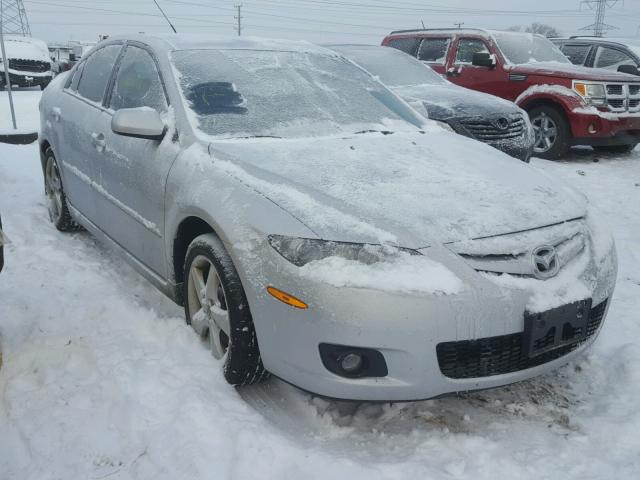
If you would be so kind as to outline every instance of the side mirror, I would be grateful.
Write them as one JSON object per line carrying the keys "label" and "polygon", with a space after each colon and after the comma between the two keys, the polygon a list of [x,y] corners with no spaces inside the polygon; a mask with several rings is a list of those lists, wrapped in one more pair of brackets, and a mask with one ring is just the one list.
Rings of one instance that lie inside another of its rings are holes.
{"label": "side mirror", "polygon": [[640,72],[636,66],[627,64],[628,65],[620,65],[617,70],[618,72],[627,74],[636,75],[636,76],[640,75]]}
{"label": "side mirror", "polygon": [[116,111],[112,118],[111,127],[113,132],[120,135],[131,137],[144,139],[159,140],[163,138],[166,131],[166,127],[157,111],[147,107],[124,109]]}
{"label": "side mirror", "polygon": [[496,61],[495,56],[489,53],[483,52],[478,52],[473,54],[472,63],[473,66],[485,67],[490,68],[494,68],[496,65]]}

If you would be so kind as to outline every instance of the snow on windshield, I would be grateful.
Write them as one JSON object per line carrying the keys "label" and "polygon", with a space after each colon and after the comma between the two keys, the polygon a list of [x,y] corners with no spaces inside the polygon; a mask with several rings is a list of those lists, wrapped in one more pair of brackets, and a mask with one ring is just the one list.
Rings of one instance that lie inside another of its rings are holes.
{"label": "snow on windshield", "polygon": [[361,130],[408,130],[421,126],[423,121],[410,108],[373,78],[342,57],[308,52],[241,50],[181,50],[173,53],[172,59],[177,70],[181,91],[198,125],[193,125],[207,135],[229,137],[251,137],[260,136],[293,137],[354,133]]}
{"label": "snow on windshield", "polygon": [[544,62],[570,63],[566,56],[548,39],[539,35],[529,34],[517,32],[494,32],[493,35],[502,53],[510,64],[522,64]]}
{"label": "snow on windshield", "polygon": [[[8,58],[34,60],[48,62],[50,61],[47,47],[45,43],[39,40],[25,37],[7,36],[5,38],[5,44],[6,54]],[[0,58],[2,57],[0,53]]]}
{"label": "snow on windshield", "polygon": [[365,69],[370,73],[377,77],[384,83],[392,87],[409,86],[428,84],[433,85],[446,85],[446,81],[429,67],[416,59],[396,49],[388,47],[331,47]]}

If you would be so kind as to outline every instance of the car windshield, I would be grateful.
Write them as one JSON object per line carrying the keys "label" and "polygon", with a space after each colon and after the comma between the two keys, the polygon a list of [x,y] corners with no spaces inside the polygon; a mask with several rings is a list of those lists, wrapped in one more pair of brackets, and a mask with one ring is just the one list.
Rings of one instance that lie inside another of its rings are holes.
{"label": "car windshield", "polygon": [[426,84],[435,85],[442,85],[448,83],[440,75],[421,62],[405,53],[391,47],[344,47],[336,46],[331,48],[350,59],[378,78],[387,85],[393,87],[420,85]]}
{"label": "car windshield", "polygon": [[208,135],[230,138],[245,137],[304,137],[379,131],[415,130],[423,124],[419,116],[380,83],[343,57],[319,53],[257,50],[183,50],[173,52],[172,59],[178,74],[180,87],[190,111],[194,127]]}
{"label": "car windshield", "polygon": [[539,35],[514,32],[495,32],[493,34],[500,50],[508,62],[515,65],[531,63],[546,62],[571,63],[567,58],[551,41],[544,37]]}

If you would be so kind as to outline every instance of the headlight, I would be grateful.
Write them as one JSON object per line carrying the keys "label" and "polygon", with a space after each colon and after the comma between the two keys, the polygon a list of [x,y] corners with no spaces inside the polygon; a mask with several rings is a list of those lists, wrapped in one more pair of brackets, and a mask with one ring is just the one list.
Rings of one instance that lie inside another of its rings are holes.
{"label": "headlight", "polygon": [[579,82],[574,82],[573,88],[580,96],[584,98],[587,104],[594,106],[606,106],[606,98],[605,88],[603,84]]}
{"label": "headlight", "polygon": [[270,235],[269,240],[270,245],[287,260],[296,266],[301,267],[313,261],[321,260],[330,257],[339,257],[367,264],[372,264],[398,256],[402,253],[413,255],[420,255],[418,251],[391,246],[340,242],[290,237],[275,235]]}

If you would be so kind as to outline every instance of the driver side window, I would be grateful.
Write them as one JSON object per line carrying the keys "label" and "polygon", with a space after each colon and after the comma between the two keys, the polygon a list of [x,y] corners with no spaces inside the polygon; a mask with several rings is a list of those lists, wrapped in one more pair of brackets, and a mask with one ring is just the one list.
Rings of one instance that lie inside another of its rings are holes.
{"label": "driver side window", "polygon": [[150,107],[159,112],[166,112],[168,107],[163,86],[155,62],[149,53],[141,48],[128,45],[119,67],[110,102],[110,108],[114,110],[129,108]]}
{"label": "driver side window", "polygon": [[459,40],[455,63],[458,64],[472,64],[473,60],[474,54],[479,53],[490,53],[483,41],[476,39],[463,39],[465,38]]}

